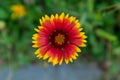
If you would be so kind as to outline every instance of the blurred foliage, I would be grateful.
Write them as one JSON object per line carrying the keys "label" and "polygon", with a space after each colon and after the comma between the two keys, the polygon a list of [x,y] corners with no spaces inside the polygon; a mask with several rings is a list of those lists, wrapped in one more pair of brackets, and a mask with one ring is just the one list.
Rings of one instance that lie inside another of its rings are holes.
{"label": "blurred foliage", "polygon": [[[91,60],[99,62],[104,61],[108,61],[108,59],[111,63],[109,75],[117,74],[120,73],[120,71],[118,65],[120,66],[120,64],[118,64],[120,60],[120,0],[0,0],[0,61],[7,63],[11,60],[14,66],[15,65],[24,65],[35,61],[35,55],[33,54],[33,50],[31,47],[31,39],[32,35],[34,32],[33,28],[38,26],[39,24],[39,20],[42,16],[46,14],[50,15],[51,14],[64,12],[77,17],[80,21],[82,26],[88,37],[87,39],[87,43],[88,47],[83,50],[83,56],[81,56],[84,60],[84,58],[88,58]],[[12,12],[10,8],[10,6],[14,5],[15,4],[21,4],[26,8],[27,12],[27,16],[22,17],[15,19],[11,19],[10,15],[11,17]],[[113,80],[119,80],[117,79],[112,79]],[[110,79],[108,79],[108,80],[112,80]]]}

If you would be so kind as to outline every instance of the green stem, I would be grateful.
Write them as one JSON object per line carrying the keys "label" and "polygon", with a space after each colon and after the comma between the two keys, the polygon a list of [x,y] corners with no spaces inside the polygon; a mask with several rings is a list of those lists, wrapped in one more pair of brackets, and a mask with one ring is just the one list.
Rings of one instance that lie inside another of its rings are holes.
{"label": "green stem", "polygon": [[94,0],[88,0],[88,9],[90,13],[92,13],[94,9]]}

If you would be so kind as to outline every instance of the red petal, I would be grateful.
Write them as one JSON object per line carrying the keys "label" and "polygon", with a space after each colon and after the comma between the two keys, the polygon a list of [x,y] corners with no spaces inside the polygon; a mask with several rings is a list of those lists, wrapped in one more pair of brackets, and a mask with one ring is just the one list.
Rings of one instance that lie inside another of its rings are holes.
{"label": "red petal", "polygon": [[63,29],[63,27],[62,23],[60,19],[54,19],[54,23],[57,29],[60,30],[62,27]]}
{"label": "red petal", "polygon": [[73,38],[75,39],[71,39],[70,42],[75,45],[78,46],[80,46],[83,42],[82,43],[82,38]]}
{"label": "red petal", "polygon": [[50,46],[46,45],[48,46],[44,46],[40,48],[40,53],[43,57],[46,53],[50,48]]}
{"label": "red petal", "polygon": [[63,54],[65,59],[69,59],[71,56],[71,55],[75,53],[75,51],[76,51],[74,46],[70,44],[66,46],[64,50],[64,53]]}
{"label": "red petal", "polygon": [[75,26],[75,23],[74,22],[70,22],[68,19],[64,19],[63,22],[64,30],[68,32]]}
{"label": "red petal", "polygon": [[45,20],[47,21],[43,22],[42,26],[46,28],[46,31],[47,29],[50,33],[51,32],[55,29],[55,25],[50,22],[49,20]]}
{"label": "red petal", "polygon": [[63,57],[63,53],[62,50],[58,50],[58,62],[60,62]]}

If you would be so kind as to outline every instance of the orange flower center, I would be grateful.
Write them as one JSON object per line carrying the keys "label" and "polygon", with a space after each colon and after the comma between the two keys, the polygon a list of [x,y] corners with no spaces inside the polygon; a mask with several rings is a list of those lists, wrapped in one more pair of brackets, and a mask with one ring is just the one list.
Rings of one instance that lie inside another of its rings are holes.
{"label": "orange flower center", "polygon": [[56,37],[55,35],[55,42],[60,45],[62,45],[64,43],[65,37],[64,35],[59,33]]}
{"label": "orange flower center", "polygon": [[68,41],[68,35],[62,30],[56,30],[52,32],[49,37],[49,44],[52,45],[57,48],[64,48],[66,45]]}

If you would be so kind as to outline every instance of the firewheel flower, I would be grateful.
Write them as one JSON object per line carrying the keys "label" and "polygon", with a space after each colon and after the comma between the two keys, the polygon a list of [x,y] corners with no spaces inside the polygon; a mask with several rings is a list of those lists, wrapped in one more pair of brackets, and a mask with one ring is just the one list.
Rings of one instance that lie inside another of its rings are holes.
{"label": "firewheel flower", "polygon": [[21,17],[24,17],[26,14],[27,13],[25,7],[23,5],[19,4],[14,4],[16,5],[12,5],[11,8],[12,11],[11,18],[14,19]]}
{"label": "firewheel flower", "polygon": [[67,65],[70,61],[71,62],[77,58],[78,54],[78,52],[82,52],[81,51],[80,47],[85,47],[86,45],[85,46],[86,41],[85,38],[87,38],[87,37],[83,31],[82,33],[83,28],[80,27],[80,23],[79,22],[75,17],[71,16],[69,18],[69,14],[60,13],[62,14],[59,15],[57,14],[49,16],[45,15],[46,16],[41,18],[43,19],[40,19],[40,26],[37,27],[39,28],[35,28],[36,34],[33,34],[33,38],[32,36],[33,42],[32,40],[33,46],[31,46],[37,48],[37,50],[35,52],[38,58],[43,58],[43,60],[48,59],[48,62],[52,62],[54,66],[55,65],[57,64],[61,65],[64,60]]}

